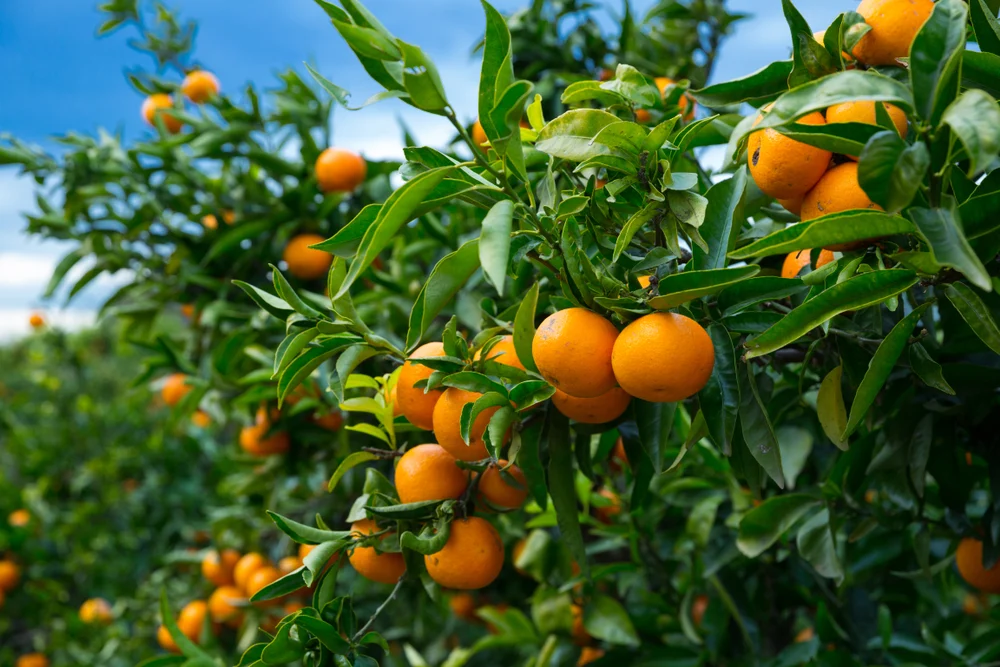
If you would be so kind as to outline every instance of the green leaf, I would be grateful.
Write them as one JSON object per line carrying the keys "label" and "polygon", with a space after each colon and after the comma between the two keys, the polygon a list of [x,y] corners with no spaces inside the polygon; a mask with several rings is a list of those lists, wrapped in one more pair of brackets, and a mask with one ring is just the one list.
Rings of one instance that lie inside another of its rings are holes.
{"label": "green leaf", "polygon": [[991,349],[996,353],[1000,355],[1000,331],[989,310],[976,293],[965,284],[959,282],[950,284],[944,289],[944,295],[955,308],[977,336]]}
{"label": "green leaf", "polygon": [[788,78],[788,86],[792,88],[835,71],[837,67],[830,52],[813,37],[813,32],[802,15],[790,0],[782,0],[783,12],[787,23],[791,31],[793,50],[793,68]]}
{"label": "green leaf", "polygon": [[910,479],[918,497],[923,498],[926,481],[926,470],[933,438],[933,413],[927,413],[918,422],[911,439],[908,454],[908,463]]}
{"label": "green leaf", "polygon": [[992,290],[991,279],[986,269],[965,237],[957,211],[954,207],[930,209],[913,207],[907,212],[930,247],[935,262],[940,265],[951,267],[965,275],[974,285],[987,292]]}
{"label": "green leaf", "polygon": [[573,448],[570,439],[568,418],[555,410],[548,410],[546,429],[546,438],[549,444],[548,489],[551,496],[561,537],[573,558],[580,567],[584,576],[589,576],[589,570],[578,513],[579,511],[573,463]]}
{"label": "green leaf", "polygon": [[335,654],[345,655],[351,650],[351,644],[341,636],[337,628],[321,619],[305,614],[301,614],[295,618],[294,624],[305,630],[318,640],[322,645]]}
{"label": "green leaf", "polygon": [[379,459],[374,453],[360,451],[358,452],[353,452],[342,460],[328,482],[327,491],[332,492],[342,477],[351,469],[363,463]]}
{"label": "green leaf", "polygon": [[491,113],[501,95],[514,81],[514,73],[512,61],[511,37],[505,18],[488,3],[483,0],[482,5],[485,13],[486,25],[483,46],[483,58],[480,75],[478,94],[478,110],[479,120],[487,136],[491,141],[502,136],[501,128],[497,127]]}
{"label": "green leaf", "polygon": [[742,209],[747,186],[747,169],[745,165],[737,169],[732,178],[717,183],[711,187],[705,195],[708,201],[704,222],[698,230],[708,246],[708,252],[696,244],[692,250],[692,260],[693,268],[698,270],[721,269],[727,265],[727,255],[732,249],[740,228],[744,221]]}
{"label": "green leaf", "polygon": [[928,150],[922,141],[908,146],[894,129],[876,133],[862,151],[859,165],[858,178],[861,187],[870,198],[891,214],[899,212],[908,206],[914,198],[922,185],[931,162]]}
{"label": "green leaf", "polygon": [[479,391],[482,395],[477,398],[474,403],[468,403],[463,406],[460,418],[460,433],[463,440],[466,444],[470,443],[472,426],[479,414],[488,409],[509,405],[510,402],[506,395],[506,390],[501,386],[499,392],[484,386],[483,391]]}
{"label": "green leaf", "polygon": [[518,358],[528,371],[537,372],[537,367],[533,359],[532,344],[535,333],[534,321],[539,291],[539,283],[534,283],[521,301],[515,314],[513,340],[514,345]]}
{"label": "green leaf", "polygon": [[298,568],[285,575],[256,592],[250,599],[250,602],[255,603],[275,599],[292,593],[305,587],[306,586],[302,574],[305,569],[303,565]]}
{"label": "green leaf", "polygon": [[43,298],[48,298],[52,296],[70,269],[78,263],[85,255],[82,249],[76,249],[63,256],[55,267],[43,294]]}
{"label": "green leaf", "polygon": [[410,312],[409,323],[406,339],[407,350],[412,352],[444,307],[450,304],[457,294],[480,265],[479,252],[479,239],[474,239],[465,243],[457,250],[445,256],[437,263],[424,284]]}
{"label": "green leaf", "polygon": [[799,552],[813,567],[821,576],[835,580],[838,585],[844,580],[844,571],[837,554],[835,537],[833,532],[829,510],[824,508],[805,522],[798,531],[796,541]]}
{"label": "green leaf", "polygon": [[617,238],[614,249],[613,257],[613,261],[617,262],[619,258],[631,242],[636,233],[644,226],[655,218],[661,217],[665,213],[662,202],[652,202],[637,211],[627,220]]}
{"label": "green leaf", "polygon": [[540,444],[544,422],[540,420],[534,420],[526,425],[521,431],[515,431],[511,447],[513,451],[516,446],[517,455],[514,461],[521,469],[525,476],[531,496],[544,513],[547,507],[548,489],[545,477],[545,470],[540,459]]}
{"label": "green leaf", "polygon": [[912,233],[916,231],[914,224],[905,218],[873,210],[851,210],[824,216],[813,220],[795,224],[768,235],[730,253],[732,259],[745,259],[793,252],[874,239],[899,234]]}
{"label": "green leaf", "polygon": [[445,386],[458,388],[468,391],[483,394],[494,392],[506,397],[507,391],[505,387],[486,376],[480,373],[469,371],[463,371],[448,376],[442,383]]}
{"label": "green leaf", "polygon": [[967,6],[960,0],[941,0],[935,4],[933,12],[914,39],[910,51],[911,55],[909,63],[910,82],[914,97],[914,109],[920,117],[930,122],[933,127],[937,126],[945,110],[959,93],[961,63],[966,40]]}
{"label": "green leaf", "polygon": [[330,238],[312,247],[345,259],[350,259],[356,254],[358,246],[368,230],[376,221],[382,208],[382,204],[369,204],[362,209],[351,221],[342,227]]}
{"label": "green leaf", "polygon": [[297,312],[311,319],[323,319],[323,314],[308,304],[296,293],[294,289],[276,266],[269,264],[272,272],[273,284],[277,294]]}
{"label": "green leaf", "polygon": [[878,126],[866,123],[825,123],[821,125],[796,124],[776,129],[782,134],[796,141],[836,153],[857,157],[871,138],[883,129]]}
{"label": "green leaf", "polygon": [[496,289],[499,295],[503,296],[506,276],[510,253],[510,241],[513,213],[513,202],[509,200],[503,200],[494,205],[483,220],[479,246],[479,258],[484,273]]}
{"label": "green leaf", "polygon": [[283,300],[263,290],[242,281],[234,280],[233,282],[247,293],[256,304],[271,315],[279,319],[284,320],[294,312],[290,305]]}
{"label": "green leaf", "polygon": [[[949,126],[965,147],[969,162],[968,176],[972,177],[990,165],[1000,152],[1000,107],[995,99],[984,91],[973,89],[965,92],[945,110],[941,119],[942,123]],[[983,0],[971,0],[976,3]]]}
{"label": "green leaf", "polygon": [[843,436],[847,425],[847,412],[843,396],[842,385],[843,365],[838,365],[821,382],[816,401],[818,417],[823,431],[833,444],[842,450],[846,451],[848,447],[846,440]]}
{"label": "green leaf", "polygon": [[720,324],[712,323],[707,330],[713,344],[715,361],[712,372],[706,385],[699,393],[699,404],[705,416],[705,421],[711,438],[727,457],[732,454],[732,440],[737,421],[741,401],[736,359],[732,339],[728,331]]}
{"label": "green leaf", "polygon": [[815,498],[802,494],[786,494],[770,498],[746,514],[740,523],[737,547],[746,557],[755,558],[772,546],[782,535],[807,513],[820,503]]}
{"label": "green leaf", "polygon": [[784,488],[785,484],[780,449],[769,417],[759,395],[751,364],[737,364],[736,372],[740,396],[739,420],[743,437],[750,452],[754,458],[780,488]]}
{"label": "green leaf", "polygon": [[[670,433],[672,429],[676,407],[676,403],[655,403],[634,399],[631,404],[634,415],[639,437],[639,443],[655,472],[660,472],[662,465],[662,453],[668,445]],[[630,460],[635,464],[639,463],[639,458],[633,456]]]}
{"label": "green leaf", "polygon": [[648,305],[657,310],[668,310],[697,298],[718,292],[725,288],[748,279],[759,273],[761,267],[754,265],[740,267],[712,269],[701,271],[688,271],[671,274],[660,279],[658,289],[660,296],[649,300]]}
{"label": "green leaf", "polygon": [[760,335],[745,344],[748,349],[746,358],[752,358],[768,354],[791,343],[836,315],[849,310],[856,310],[877,304],[910,288],[919,281],[914,271],[894,269],[860,274],[833,286],[793,310]]}
{"label": "green leaf", "polygon": [[583,621],[584,627],[589,635],[597,639],[613,644],[636,647],[641,643],[628,614],[624,607],[612,597],[605,595],[596,595],[584,608]]}
{"label": "green leaf", "polygon": [[1000,25],[996,17],[996,10],[990,8],[984,0],[970,0],[971,16],[977,42],[983,52],[1000,55]]}
{"label": "green leaf", "polygon": [[294,521],[271,511],[266,511],[269,517],[281,531],[288,535],[297,543],[307,543],[318,544],[326,542],[335,542],[350,538],[350,531],[333,531],[316,528]]}
{"label": "green leaf", "polygon": [[909,352],[909,360],[912,369],[926,385],[950,395],[955,395],[955,392],[943,376],[942,367],[929,354],[922,344],[918,342],[911,346]]}
{"label": "green leaf", "polygon": [[702,105],[712,108],[721,107],[739,103],[763,102],[772,99],[788,90],[788,79],[794,65],[790,60],[774,62],[746,77],[720,83],[698,90],[690,91],[691,95]]}
{"label": "green leaf", "polygon": [[372,29],[333,19],[331,21],[351,48],[358,54],[375,60],[392,61],[399,61],[402,57],[402,53],[393,40],[380,32]]}
{"label": "green leaf", "polygon": [[809,288],[799,279],[789,279],[771,276],[763,276],[742,281],[726,288],[719,294],[716,304],[718,308],[722,310],[724,316],[732,315],[758,303],[766,301],[778,301],[790,296],[803,292]]}
{"label": "green leaf", "polygon": [[592,141],[607,126],[621,122],[618,117],[605,111],[594,109],[578,109],[568,111],[549,122],[540,132],[535,144],[537,150],[558,158],[579,162],[598,155],[609,154],[628,159],[629,154],[624,151],[610,149],[606,146]]}
{"label": "green leaf", "polygon": [[911,333],[925,311],[931,305],[929,301],[921,305],[897,323],[881,343],[873,357],[853,400],[848,421],[841,437],[844,441],[854,432],[875,400],[906,347]]}

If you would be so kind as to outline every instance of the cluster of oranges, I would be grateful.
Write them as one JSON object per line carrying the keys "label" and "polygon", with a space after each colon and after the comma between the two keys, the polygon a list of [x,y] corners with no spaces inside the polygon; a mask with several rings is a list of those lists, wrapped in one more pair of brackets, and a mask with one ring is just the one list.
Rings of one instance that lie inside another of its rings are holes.
{"label": "cluster of oranges", "polygon": [[[251,597],[283,576],[300,568],[309,548],[303,547],[298,554],[282,558],[276,565],[258,552],[242,554],[232,549],[210,551],[203,559],[201,565],[202,576],[215,588],[207,600],[193,600],[182,608],[176,619],[178,628],[183,635],[195,643],[200,643],[203,630],[207,623],[213,633],[219,633],[223,627],[238,628],[242,625]],[[279,620],[278,614],[291,614],[305,607],[301,602],[277,599],[259,603],[261,610],[273,612],[260,627],[265,631],[273,632]],[[157,640],[161,647],[170,652],[180,652],[166,627],[161,625],[157,632]]]}
{"label": "cluster of oranges", "polygon": [[[166,130],[172,134],[180,131],[183,126],[182,121],[167,111],[175,107],[175,101],[171,95],[164,93],[157,93],[148,96],[142,105],[141,112],[143,117],[147,123],[154,126],[157,115],[161,119]],[[207,101],[219,93],[220,85],[218,80],[212,73],[201,70],[194,70],[187,74],[181,85],[181,91],[186,98],[195,104],[201,104]]]}
{"label": "cluster of oranges", "polygon": [[[751,134],[748,147],[748,161],[750,172],[757,186],[766,194],[777,199],[783,207],[807,221],[829,214],[856,209],[882,209],[868,197],[859,184],[857,155],[835,156],[829,151],[793,140],[773,129],[765,129]],[[853,50],[853,58],[865,65],[891,65],[908,56],[913,39],[933,10],[932,0],[864,0],[857,9],[871,27]],[[872,101],[854,101],[830,106],[824,113],[817,111],[798,119],[798,123],[808,125],[847,123],[876,124],[876,103]],[[810,263],[808,250],[788,255],[782,270],[783,277],[794,277]],[[900,137],[907,135],[907,116],[902,110],[886,103],[884,107]],[[832,252],[853,249],[854,244],[829,246],[817,262],[817,268],[833,260]],[[759,115],[755,124],[764,117]]]}

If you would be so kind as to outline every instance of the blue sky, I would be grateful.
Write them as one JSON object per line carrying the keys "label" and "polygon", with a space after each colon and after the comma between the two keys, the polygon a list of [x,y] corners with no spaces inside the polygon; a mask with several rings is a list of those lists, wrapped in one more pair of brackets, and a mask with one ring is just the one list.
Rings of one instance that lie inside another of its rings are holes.
{"label": "blue sky", "polygon": [[[53,150],[52,136],[70,131],[92,134],[100,127],[124,131],[127,138],[147,131],[139,116],[140,96],[127,85],[125,69],[151,67],[151,59],[128,48],[129,29],[97,40],[95,32],[100,19],[95,0],[47,0],[43,2],[0,2],[0,70],[5,94],[0,99],[0,131]],[[378,90],[312,0],[166,0],[166,4],[199,23],[195,60],[218,75],[227,91],[241,90],[251,80],[259,88],[270,88],[278,71],[310,60],[327,77],[351,91],[357,103]],[[32,183],[0,167],[0,339],[27,331],[27,314],[38,307],[47,310],[53,320],[69,326],[88,322],[114,280],[94,282],[66,311],[39,299],[55,261],[67,249],[55,243],[40,243],[23,235],[22,211],[34,209]],[[478,68],[469,51],[482,32],[483,13],[476,0],[368,0],[368,5],[394,34],[425,49],[438,65],[450,98],[462,117],[473,119]],[[448,122],[427,116],[392,101],[357,112],[335,111],[333,141],[338,145],[354,148],[373,158],[399,157],[401,144],[395,118],[402,117],[423,144],[441,145],[452,136]],[[723,46],[714,80],[724,80],[744,75],[789,54],[790,38],[782,16],[780,0],[730,0],[731,10],[753,14]],[[816,30],[825,28],[839,12],[855,8],[856,3],[842,0],[798,0],[797,5]],[[502,13],[525,7],[530,0],[493,0]],[[632,0],[633,8],[641,13],[654,4],[652,0]],[[605,0],[597,3],[619,13],[623,0]]]}

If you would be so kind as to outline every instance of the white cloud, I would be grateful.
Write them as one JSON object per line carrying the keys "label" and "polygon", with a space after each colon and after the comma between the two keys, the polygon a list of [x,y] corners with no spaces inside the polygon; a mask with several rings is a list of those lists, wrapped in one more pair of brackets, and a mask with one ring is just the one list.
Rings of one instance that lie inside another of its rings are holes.
{"label": "white cloud", "polygon": [[20,338],[33,332],[28,321],[32,313],[40,313],[45,319],[48,327],[54,327],[65,330],[78,330],[92,326],[96,318],[96,311],[88,310],[54,310],[19,308],[0,308],[0,343]]}
{"label": "white cloud", "polygon": [[52,274],[58,258],[52,255],[26,254],[10,252],[0,252],[0,288],[15,288],[44,286]]}

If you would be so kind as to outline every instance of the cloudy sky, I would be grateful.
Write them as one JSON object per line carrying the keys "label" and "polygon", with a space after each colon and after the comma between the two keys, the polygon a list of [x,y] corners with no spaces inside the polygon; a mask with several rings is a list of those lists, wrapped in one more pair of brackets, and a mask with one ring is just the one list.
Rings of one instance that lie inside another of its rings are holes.
{"label": "cloudy sky", "polygon": [[[95,30],[100,21],[95,0],[47,0],[43,2],[0,2],[0,70],[3,74],[3,93],[0,97],[0,131],[56,151],[51,136],[72,131],[91,134],[102,127],[133,137],[147,131],[139,116],[140,96],[130,88],[123,74],[126,69],[151,66],[147,58],[129,49],[127,30],[96,40]],[[310,0],[167,0],[167,4],[200,23],[195,54],[197,61],[215,72],[229,91],[242,89],[248,81],[267,89],[280,69],[310,61],[326,76],[351,91],[358,102],[377,90],[316,4]],[[95,282],[66,309],[59,303],[43,303],[40,296],[56,261],[67,249],[54,242],[41,243],[24,235],[22,212],[35,209],[32,183],[9,168],[0,167],[0,340],[25,333],[29,312],[43,309],[51,321],[73,327],[87,322],[115,282],[113,278]],[[476,0],[368,0],[367,4],[396,36],[423,47],[436,62],[458,115],[470,120],[475,116],[478,64],[470,56],[470,48],[482,33],[483,11]],[[424,115],[393,101],[351,113],[339,109],[334,118],[334,142],[374,158],[401,157],[396,119],[401,116],[422,143],[442,145],[452,136],[447,121]],[[782,16],[780,0],[730,0],[731,10],[752,14],[723,46],[714,79],[725,80],[746,74],[789,54],[790,38]],[[856,3],[842,0],[797,0],[797,5],[816,30],[824,28],[839,12],[854,8]],[[529,0],[493,0],[502,13],[523,7]],[[596,0],[613,12],[620,12],[623,0]],[[654,4],[653,0],[632,0],[633,8],[641,13]]]}

